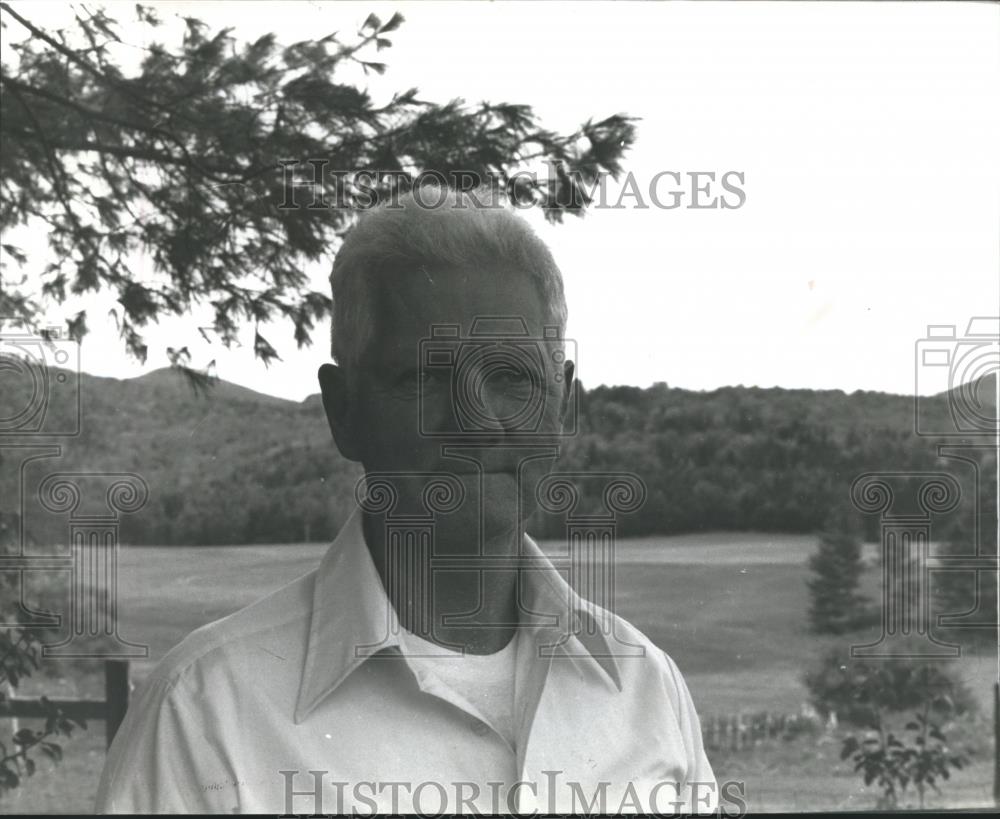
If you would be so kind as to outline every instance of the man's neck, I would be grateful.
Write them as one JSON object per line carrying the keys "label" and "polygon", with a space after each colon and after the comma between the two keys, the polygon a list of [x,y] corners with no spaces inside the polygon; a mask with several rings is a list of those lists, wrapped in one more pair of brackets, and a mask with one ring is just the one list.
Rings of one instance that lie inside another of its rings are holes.
{"label": "man's neck", "polygon": [[[447,541],[425,541],[421,547],[418,535],[409,544],[387,549],[385,519],[365,512],[363,516],[363,529],[366,543],[387,595],[397,614],[400,626],[430,642],[474,654],[489,654],[498,651],[508,644],[514,633],[517,621],[516,589],[518,576],[516,568],[484,569],[477,564],[481,557],[515,558],[519,553],[523,532],[517,529],[488,538],[482,549],[475,548],[479,535],[477,531],[460,541],[453,533]],[[448,567],[431,572],[431,555],[450,555]],[[434,533],[440,538],[442,534],[435,529]]]}

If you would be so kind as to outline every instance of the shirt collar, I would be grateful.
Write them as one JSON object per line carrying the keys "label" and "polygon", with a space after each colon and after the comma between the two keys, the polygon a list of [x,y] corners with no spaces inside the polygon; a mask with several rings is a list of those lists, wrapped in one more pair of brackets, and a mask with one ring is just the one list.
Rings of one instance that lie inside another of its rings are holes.
{"label": "shirt collar", "polygon": [[[308,642],[294,717],[299,724],[354,670],[370,657],[392,647],[399,647],[399,620],[389,601],[364,539],[361,509],[356,509],[329,548],[316,571]],[[522,615],[522,628],[533,636],[538,646],[554,648],[578,640],[591,660],[597,663],[617,689],[621,691],[621,675],[603,628],[594,626],[598,619],[610,616],[577,595],[531,538],[524,534],[523,551],[526,568],[521,573],[527,614]]]}

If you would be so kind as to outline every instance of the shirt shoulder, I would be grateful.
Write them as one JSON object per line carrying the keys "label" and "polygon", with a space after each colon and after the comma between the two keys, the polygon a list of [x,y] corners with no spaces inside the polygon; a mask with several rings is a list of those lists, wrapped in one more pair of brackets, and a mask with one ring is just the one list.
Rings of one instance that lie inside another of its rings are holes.
{"label": "shirt shoulder", "polygon": [[[615,641],[619,642],[624,654],[632,656],[623,656],[617,663],[622,683],[622,692],[631,699],[646,706],[655,704],[648,699],[652,696],[655,702],[669,702],[676,731],[684,750],[684,779],[688,782],[697,782],[702,789],[702,797],[692,796],[696,800],[703,798],[708,801],[697,801],[687,808],[694,813],[713,812],[717,806],[718,787],[712,767],[705,753],[700,720],[695,703],[681,670],[668,652],[660,648],[639,629],[621,616],[611,615],[593,604],[586,604],[596,616],[611,616],[613,622],[611,648],[615,650]],[[640,650],[641,656],[635,657]]]}
{"label": "shirt shoulder", "polygon": [[310,624],[315,571],[228,616],[198,628],[167,653],[141,685],[110,748],[98,791],[97,812],[187,812],[204,810],[207,803],[196,782],[224,780],[228,772],[224,749],[240,741],[241,727],[269,715],[290,720]]}
{"label": "shirt shoulder", "polygon": [[293,664],[298,671],[305,653],[312,612],[312,600],[316,571],[312,571],[249,605],[225,617],[197,628],[167,653],[149,675],[143,688],[158,688],[164,691],[173,689],[181,678],[195,683],[222,674],[231,679],[249,675],[255,678],[260,676],[262,663],[265,667],[275,661]]}
{"label": "shirt shoulder", "polygon": [[623,691],[649,690],[650,684],[658,686],[669,700],[675,712],[693,711],[690,693],[683,676],[677,664],[667,651],[659,647],[642,631],[628,620],[582,598],[580,610],[599,624],[611,624],[603,627],[608,654],[613,656]]}

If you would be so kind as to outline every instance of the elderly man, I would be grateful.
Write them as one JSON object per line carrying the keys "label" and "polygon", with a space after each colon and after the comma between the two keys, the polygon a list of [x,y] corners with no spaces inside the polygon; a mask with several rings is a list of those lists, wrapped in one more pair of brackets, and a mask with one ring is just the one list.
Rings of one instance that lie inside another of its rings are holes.
{"label": "elderly man", "polygon": [[319,379],[329,427],[340,453],[364,466],[366,485],[357,511],[341,530],[317,570],[253,605],[191,634],[153,672],[110,751],[98,798],[98,811],[315,813],[354,812],[698,811],[715,809],[718,797],[689,692],[674,662],[635,628],[574,592],[524,531],[566,433],[575,372],[563,342],[566,314],[561,275],[548,249],[518,214],[497,203],[443,189],[420,189],[396,204],[367,212],[348,235],[333,265],[333,363],[320,368]]}

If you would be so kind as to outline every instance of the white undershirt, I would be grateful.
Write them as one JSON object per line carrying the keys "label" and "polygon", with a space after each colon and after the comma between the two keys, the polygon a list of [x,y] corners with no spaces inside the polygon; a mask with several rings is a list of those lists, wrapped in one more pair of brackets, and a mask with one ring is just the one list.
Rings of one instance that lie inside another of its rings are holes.
{"label": "white undershirt", "polygon": [[517,633],[503,649],[492,654],[479,655],[457,652],[423,639],[404,629],[401,634],[401,642],[409,663],[419,678],[430,676],[473,706],[493,729],[508,741],[512,748],[515,744],[516,728],[514,722],[514,694],[517,648]]}

